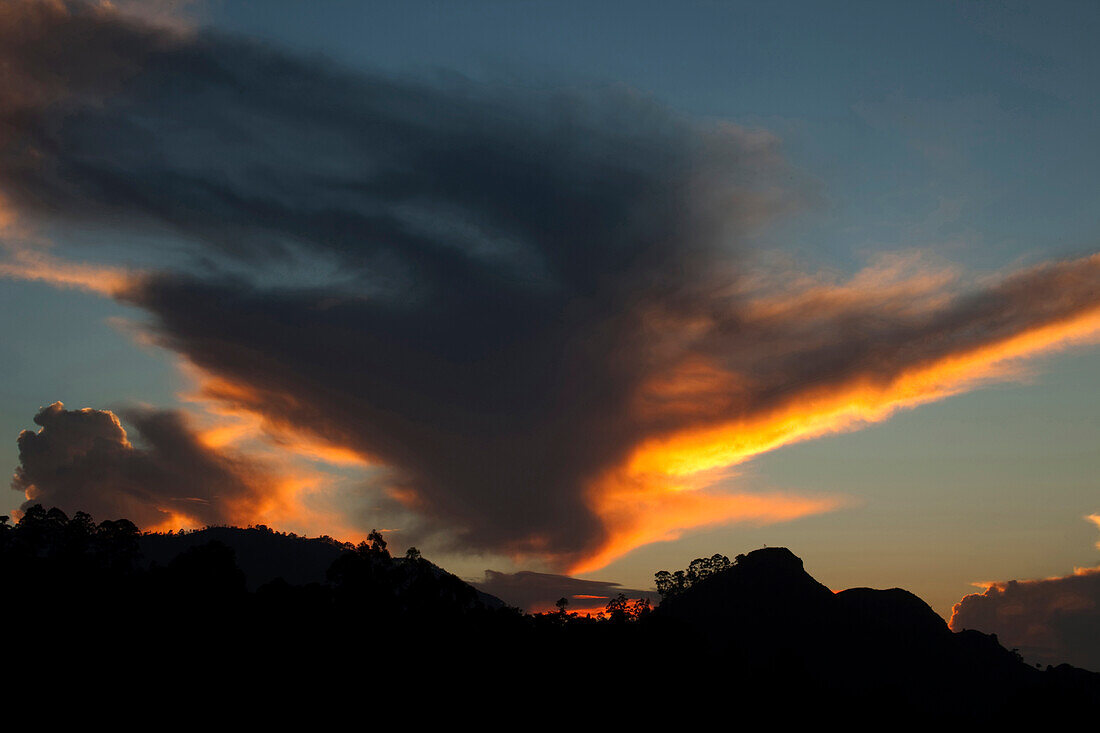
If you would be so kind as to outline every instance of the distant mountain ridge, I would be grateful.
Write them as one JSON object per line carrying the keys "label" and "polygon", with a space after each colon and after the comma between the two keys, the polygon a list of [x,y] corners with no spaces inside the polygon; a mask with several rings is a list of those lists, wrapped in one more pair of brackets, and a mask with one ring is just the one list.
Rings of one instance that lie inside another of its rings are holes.
{"label": "distant mountain ridge", "polygon": [[147,533],[138,538],[144,565],[155,563],[164,566],[187,549],[217,540],[234,549],[237,566],[244,572],[248,589],[253,590],[280,577],[292,585],[303,585],[315,582],[324,582],[327,569],[339,556],[353,547],[328,538],[310,538],[275,532],[264,528],[208,527],[203,529],[174,533]]}
{"label": "distant mountain ridge", "polygon": [[[292,586],[301,586],[313,583],[326,583],[328,570],[342,555],[355,549],[354,544],[341,542],[328,537],[311,538],[273,531],[265,526],[244,528],[216,526],[202,529],[176,533],[146,533],[139,538],[143,565],[148,566],[154,563],[165,566],[185,551],[214,541],[222,543],[234,551],[236,563],[244,574],[247,590],[252,591],[279,579]],[[501,608],[506,605],[501,599],[470,586],[481,602],[489,609]],[[436,577],[448,576],[461,583],[467,584],[438,566],[422,558],[420,562],[426,565]],[[394,557],[394,562],[401,563],[404,558]]]}

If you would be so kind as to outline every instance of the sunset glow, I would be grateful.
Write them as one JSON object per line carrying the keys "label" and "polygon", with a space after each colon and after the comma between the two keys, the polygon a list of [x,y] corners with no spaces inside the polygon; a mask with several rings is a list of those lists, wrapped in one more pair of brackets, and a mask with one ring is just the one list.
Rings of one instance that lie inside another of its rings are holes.
{"label": "sunset glow", "polygon": [[56,287],[77,289],[110,297],[123,295],[133,284],[138,277],[123,268],[101,266],[63,261],[42,252],[16,247],[0,259],[0,278],[42,282]]}
{"label": "sunset glow", "polygon": [[[887,419],[893,412],[934,401],[995,381],[1001,381],[1021,376],[1025,367],[1018,360],[1038,357],[1076,344],[1093,343],[1100,337],[1100,309],[1090,311],[924,365],[919,365],[883,383],[869,379],[857,379],[848,383],[807,390],[790,399],[788,403],[766,413],[711,427],[691,429],[645,443],[635,452],[627,468],[631,475],[685,476],[708,470],[738,464],[760,454],[794,442],[854,429]],[[735,375],[728,375],[729,382],[736,382]]]}
{"label": "sunset glow", "polygon": [[910,588],[946,620],[960,601],[984,624],[1005,621],[1024,595],[1046,646],[1062,649],[1059,598],[1072,596],[1074,629],[1100,623],[1093,525],[1100,528],[1100,389],[1099,103],[1093,82],[1100,65],[1100,6],[1054,1],[1055,9],[994,3],[868,3],[857,12],[809,3],[585,3],[363,3],[218,0],[0,0],[0,412],[0,451],[11,489],[0,516],[38,521],[127,519],[146,532],[251,525],[248,537],[319,535],[319,559],[384,529],[396,561],[423,559],[545,612],[564,596],[574,613],[599,613],[610,599],[685,592],[692,581],[653,573],[687,566],[696,580],[757,548],[789,570],[805,555],[828,589],[873,584]]}

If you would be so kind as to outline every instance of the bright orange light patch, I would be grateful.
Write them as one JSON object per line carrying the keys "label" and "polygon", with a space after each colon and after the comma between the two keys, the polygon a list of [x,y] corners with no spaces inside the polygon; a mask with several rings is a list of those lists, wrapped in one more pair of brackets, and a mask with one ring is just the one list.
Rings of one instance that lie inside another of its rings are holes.
{"label": "bright orange light patch", "polygon": [[[709,489],[728,474],[726,469],[788,444],[857,428],[887,419],[893,412],[947,397],[988,382],[1020,376],[1022,359],[1060,349],[1074,342],[1095,341],[1100,333],[1100,308],[908,368],[888,379],[862,375],[848,381],[804,390],[764,411],[747,413],[723,423],[707,419],[715,414],[714,395],[721,410],[736,415],[741,398],[752,389],[745,379],[701,357],[687,356],[675,370],[648,383],[638,414],[689,426],[643,441],[624,463],[591,484],[588,502],[609,533],[602,547],[569,567],[571,573],[590,572],[645,544],[676,539],[687,530],[740,522],[762,524],[785,521],[833,510],[845,503],[841,497],[801,496],[784,493],[731,493]],[[369,465],[363,456],[346,446],[312,437],[294,426],[275,422],[251,409],[264,401],[248,386],[190,368],[200,387],[195,399],[219,420],[201,434],[204,442],[215,447],[260,439],[284,452],[336,465]],[[887,286],[931,300],[949,274],[920,278],[915,284],[898,281]],[[283,516],[301,523],[292,492],[280,491],[284,499],[251,511],[267,517]],[[839,294],[816,290],[811,297],[824,308],[859,295],[847,287]],[[415,510],[416,491],[398,497]]]}
{"label": "bright orange light patch", "polygon": [[[1002,282],[1007,314],[991,328],[1011,335],[989,341],[986,323],[979,318],[943,335],[937,351],[916,349],[911,363],[815,386],[781,385],[787,396],[762,405],[755,400],[760,387],[751,378],[759,366],[749,349],[744,374],[723,363],[707,338],[744,324],[767,340],[772,333],[789,333],[778,347],[785,356],[798,355],[798,335],[810,324],[844,322],[852,314],[881,312],[894,319],[921,318],[952,302],[949,286],[958,274],[950,267],[913,273],[919,263],[907,258],[887,258],[842,285],[818,278],[792,278],[790,284],[769,285],[771,295],[738,303],[734,321],[725,324],[717,309],[683,317],[658,313],[642,318],[661,354],[631,409],[640,426],[638,443],[622,462],[589,482],[585,501],[607,531],[604,543],[569,568],[574,574],[592,571],[645,544],[676,539],[689,529],[741,522],[769,524],[834,510],[845,502],[839,497],[720,491],[713,488],[735,466],[783,446],[884,421],[895,412],[945,398],[989,382],[1021,376],[1023,360],[1080,343],[1100,340],[1100,312],[1092,283],[1100,280],[1099,255],[1021,273]],[[303,427],[278,416],[312,413],[292,395],[267,393],[248,384],[211,374],[185,362],[183,366],[198,387],[187,399],[201,406],[199,439],[208,449],[245,448],[274,469],[263,479],[270,488],[238,500],[231,513],[243,523],[259,521],[355,535],[356,529],[344,526],[339,512],[308,507],[304,497],[328,492],[331,480],[317,465],[364,467],[372,464],[352,436],[325,434],[325,421]],[[63,262],[39,250],[8,245],[0,267],[0,277],[36,280],[117,297],[126,293],[143,275],[122,269]],[[524,537],[524,553],[560,559],[548,536]],[[415,487],[390,487],[390,493],[413,511],[424,508]],[[165,528],[193,526],[185,507],[172,507]],[[13,224],[12,214],[0,200],[0,230]],[[1052,318],[1040,326],[1026,325],[1044,312]],[[1100,527],[1100,514],[1087,517]]]}
{"label": "bright orange light patch", "polygon": [[[762,523],[783,521],[835,509],[842,502],[835,498],[811,498],[775,495],[709,493],[702,490],[722,477],[721,470],[788,444],[850,430],[887,419],[894,412],[947,397],[990,381],[1007,379],[1021,374],[1020,360],[1100,337],[1100,308],[910,369],[885,382],[866,377],[803,392],[764,413],[752,414],[711,427],[685,429],[642,443],[622,468],[594,484],[590,496],[591,507],[610,531],[610,538],[596,553],[572,566],[571,573],[594,571],[641,545],[678,538],[687,529],[743,521]],[[662,393],[673,398],[725,382],[736,384],[735,374],[723,380],[710,365],[696,363],[685,369],[686,384],[680,388],[665,384]]]}
{"label": "bright orange light patch", "polygon": [[209,374],[188,362],[182,362],[180,366],[186,377],[198,387],[181,398],[202,407],[207,425],[199,431],[200,440],[209,447],[216,448],[253,441],[276,445],[281,452],[336,466],[355,467],[367,467],[373,464],[361,453],[347,446],[320,439],[286,421],[277,421],[252,409],[250,405],[261,404],[265,401],[247,385]]}
{"label": "bright orange light patch", "polygon": [[171,510],[166,511],[162,509],[166,513],[166,518],[158,524],[141,527],[145,531],[159,533],[165,533],[171,531],[200,529],[204,525],[187,514]]}
{"label": "bright orange light patch", "polygon": [[113,297],[123,294],[132,288],[141,276],[122,268],[90,265],[59,260],[39,251],[21,248],[9,250],[7,261],[0,261],[0,277],[19,280],[43,282],[57,287],[77,289]]}
{"label": "bright orange light patch", "polygon": [[196,386],[180,397],[200,409],[193,416],[200,425],[196,436],[206,447],[221,450],[247,450],[248,456],[264,466],[264,475],[254,479],[264,489],[230,504],[230,513],[240,525],[260,523],[310,534],[331,534],[343,540],[355,542],[365,539],[367,533],[347,522],[345,516],[328,500],[335,491],[334,477],[316,464],[340,467],[366,467],[371,465],[363,456],[349,448],[325,442],[286,422],[276,421],[252,409],[251,405],[264,403],[257,391],[247,385],[210,374],[184,360],[179,366],[188,382]]}
{"label": "bright orange light patch", "polygon": [[713,427],[686,430],[644,443],[634,454],[629,464],[629,473],[681,476],[741,463],[757,455],[791,443],[856,428],[884,420],[898,410],[942,399],[990,381],[1008,379],[1021,373],[1018,360],[1059,349],[1075,342],[1096,341],[1100,334],[1100,308],[1065,321],[1048,325],[965,353],[953,355],[924,366],[918,366],[884,383],[867,378],[854,380],[846,385],[832,385],[797,395],[786,404],[759,415],[753,415]]}
{"label": "bright orange light patch", "polygon": [[[605,615],[608,598],[596,596],[572,595],[565,610],[568,615],[576,614],[582,617],[588,615],[596,617]],[[559,611],[556,605],[534,605],[525,609],[529,613],[536,614],[555,613]],[[602,602],[576,603],[571,599],[586,600],[597,600],[602,598]],[[628,598],[628,604],[642,599]]]}
{"label": "bright orange light patch", "polygon": [[650,543],[677,539],[687,530],[736,522],[763,524],[790,520],[835,509],[844,502],[839,497],[802,497],[780,493],[729,493],[706,491],[707,487],[723,476],[714,472],[706,472],[698,476],[671,476],[667,474],[639,474],[628,468],[612,472],[594,487],[590,497],[592,508],[609,530],[609,540],[596,552],[569,567],[570,574],[580,574],[599,569],[636,548]]}

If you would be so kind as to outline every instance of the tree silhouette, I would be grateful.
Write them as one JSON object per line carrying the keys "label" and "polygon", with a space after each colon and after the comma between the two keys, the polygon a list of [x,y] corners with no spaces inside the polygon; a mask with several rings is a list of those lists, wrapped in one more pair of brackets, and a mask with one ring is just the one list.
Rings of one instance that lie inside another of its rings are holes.
{"label": "tree silhouette", "polygon": [[621,593],[609,600],[605,608],[605,612],[609,620],[613,623],[624,623],[630,617],[628,601],[626,595]]}
{"label": "tree silhouette", "polygon": [[679,594],[710,577],[729,569],[732,565],[728,557],[720,554],[716,554],[708,558],[697,558],[691,561],[687,569],[673,572],[662,570],[655,573],[655,582],[657,590],[662,599]]}

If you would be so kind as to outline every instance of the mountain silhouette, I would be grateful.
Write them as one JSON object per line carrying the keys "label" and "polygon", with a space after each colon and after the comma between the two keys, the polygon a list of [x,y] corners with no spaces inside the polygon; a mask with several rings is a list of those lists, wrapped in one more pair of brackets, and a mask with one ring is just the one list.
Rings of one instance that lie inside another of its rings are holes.
{"label": "mountain silhouette", "polygon": [[258,528],[219,527],[179,534],[143,535],[128,520],[93,522],[88,514],[30,508],[15,526],[0,520],[0,624],[9,631],[2,661],[20,679],[36,681],[35,691],[64,700],[82,691],[109,697],[124,691],[129,713],[148,713],[157,696],[196,700],[215,690],[265,689],[272,699],[351,701],[366,695],[378,709],[457,714],[474,699],[522,707],[556,720],[569,711],[635,712],[654,724],[681,723],[704,711],[740,723],[766,713],[773,723],[818,723],[831,716],[895,727],[917,721],[1046,721],[1100,704],[1100,675],[1063,665],[1039,670],[980,631],[953,632],[919,597],[900,589],[853,588],[835,594],[807,573],[801,559],[783,547],[757,550],[730,561],[722,555],[697,560],[684,573],[657,573],[661,604],[612,598],[601,618],[568,613],[564,603],[556,613],[525,614],[476,589],[410,550],[403,556],[391,556],[381,532],[354,546],[327,538],[303,538]]}
{"label": "mountain silhouette", "polygon": [[[290,586],[326,583],[328,570],[344,554],[355,550],[355,546],[326,537],[310,538],[274,531],[264,526],[244,528],[218,526],[178,533],[149,533],[141,536],[138,541],[141,553],[141,561],[145,566],[166,565],[187,550],[215,541],[233,549],[235,563],[244,574],[246,589],[255,591],[267,584],[280,581]],[[503,601],[468,584],[427,560],[420,557],[417,565],[420,570],[437,578],[447,577],[469,588],[469,593],[484,607],[494,609],[506,606]],[[407,558],[397,557],[392,560],[400,566]]]}
{"label": "mountain silhouette", "polygon": [[199,530],[169,534],[163,533],[147,533],[138,538],[143,564],[147,566],[154,564],[164,566],[188,549],[217,541],[233,549],[236,563],[245,575],[247,588],[253,591],[265,584],[280,578],[293,585],[324,582],[326,572],[333,562],[350,547],[329,538],[306,538],[271,531],[266,528],[209,527]]}
{"label": "mountain silhouette", "polygon": [[822,699],[863,699],[863,705],[885,713],[901,709],[964,716],[979,707],[991,713],[1010,710],[1014,716],[1047,716],[1053,703],[1100,701],[1100,675],[1064,665],[1042,671],[1025,663],[1017,654],[1002,647],[994,636],[971,630],[955,633],[920,597],[902,589],[854,588],[834,593],[806,573],[801,559],[785,548],[763,548],[738,557],[737,563],[665,598],[653,615],[683,623],[702,636],[719,657],[737,659],[744,680],[774,680],[812,690]]}

